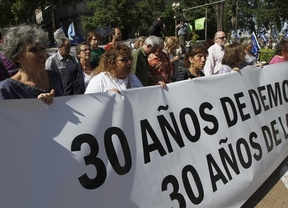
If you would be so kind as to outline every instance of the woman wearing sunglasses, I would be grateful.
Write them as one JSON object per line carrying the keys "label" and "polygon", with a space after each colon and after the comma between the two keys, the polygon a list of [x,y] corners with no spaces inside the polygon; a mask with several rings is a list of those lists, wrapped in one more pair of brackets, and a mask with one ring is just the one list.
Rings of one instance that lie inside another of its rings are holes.
{"label": "woman wearing sunglasses", "polygon": [[143,86],[139,79],[137,78],[135,74],[131,74],[132,63],[133,59],[132,55],[131,48],[124,43],[116,42],[102,55],[100,60],[99,65],[94,71],[94,76],[89,83],[86,89],[85,94],[100,92],[114,91],[119,93],[122,90],[138,87],[142,87]]}

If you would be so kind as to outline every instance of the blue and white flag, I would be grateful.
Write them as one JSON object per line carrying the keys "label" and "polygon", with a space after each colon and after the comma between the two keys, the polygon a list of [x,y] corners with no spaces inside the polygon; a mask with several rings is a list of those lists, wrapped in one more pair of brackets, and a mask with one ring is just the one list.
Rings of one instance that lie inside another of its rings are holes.
{"label": "blue and white flag", "polygon": [[75,36],[74,22],[73,24],[73,22],[69,25],[68,30],[68,32],[67,33],[70,40],[73,40]]}
{"label": "blue and white flag", "polygon": [[286,41],[288,41],[288,30],[284,35],[282,39]]}
{"label": "blue and white flag", "polygon": [[260,33],[260,37],[264,40],[265,44],[267,41],[266,37],[264,33]]}
{"label": "blue and white flag", "polygon": [[252,47],[251,52],[254,54],[258,54],[258,53],[260,49],[260,47],[256,36],[254,32],[253,32],[251,37],[252,43]]}

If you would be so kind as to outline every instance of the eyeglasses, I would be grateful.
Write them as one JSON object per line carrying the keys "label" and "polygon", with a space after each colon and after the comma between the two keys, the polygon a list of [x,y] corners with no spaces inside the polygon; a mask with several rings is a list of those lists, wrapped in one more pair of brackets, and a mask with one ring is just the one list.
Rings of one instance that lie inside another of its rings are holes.
{"label": "eyeglasses", "polygon": [[221,37],[217,37],[217,38],[222,40],[228,38],[225,36]]}
{"label": "eyeglasses", "polygon": [[125,62],[131,61],[132,62],[133,61],[133,57],[131,56],[127,57],[125,57],[121,59],[117,59],[118,61]]}
{"label": "eyeglasses", "polygon": [[81,52],[85,52],[90,51],[92,50],[90,48],[86,48],[84,49],[80,49]]}

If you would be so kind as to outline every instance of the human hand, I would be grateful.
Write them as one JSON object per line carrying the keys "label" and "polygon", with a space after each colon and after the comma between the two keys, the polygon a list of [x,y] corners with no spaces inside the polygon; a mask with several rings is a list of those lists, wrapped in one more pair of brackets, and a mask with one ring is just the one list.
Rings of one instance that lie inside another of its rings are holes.
{"label": "human hand", "polygon": [[258,67],[263,68],[263,64],[262,63],[258,63],[254,65],[256,66],[254,67]]}
{"label": "human hand", "polygon": [[237,67],[234,67],[231,71],[231,72],[236,71],[237,71],[237,72],[241,70]]}
{"label": "human hand", "polygon": [[158,81],[158,84],[162,86],[161,87],[163,90],[166,86],[166,83],[162,81]]}
{"label": "human hand", "polygon": [[119,90],[117,88],[113,88],[108,91],[113,92],[115,92],[121,94]]}
{"label": "human hand", "polygon": [[51,93],[43,93],[39,94],[37,98],[40,99],[45,103],[49,105],[53,103],[53,98],[55,95],[55,90],[53,89],[49,92]]}

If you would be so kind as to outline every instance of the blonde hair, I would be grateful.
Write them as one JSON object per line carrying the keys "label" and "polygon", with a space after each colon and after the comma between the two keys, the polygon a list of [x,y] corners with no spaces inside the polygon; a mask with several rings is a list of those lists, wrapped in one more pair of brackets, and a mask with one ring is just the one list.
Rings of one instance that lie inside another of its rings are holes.
{"label": "blonde hair", "polygon": [[177,37],[173,36],[169,36],[171,37],[166,37],[164,44],[165,50],[166,48],[168,52],[172,52],[168,50],[172,50],[178,48],[179,46]]}
{"label": "blonde hair", "polygon": [[135,41],[134,45],[134,49],[138,49],[141,45],[143,45],[146,38],[147,37],[142,36],[138,37],[139,38]]}

